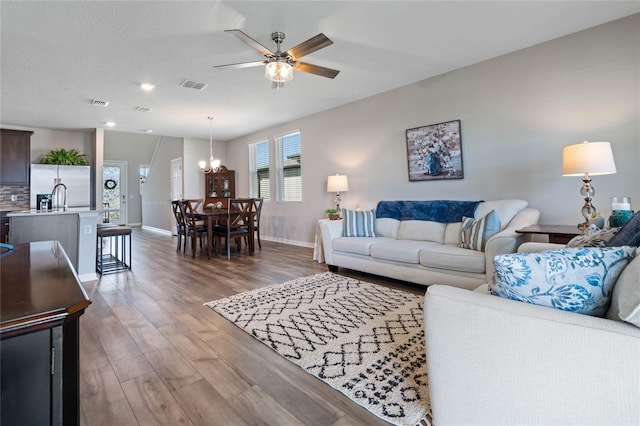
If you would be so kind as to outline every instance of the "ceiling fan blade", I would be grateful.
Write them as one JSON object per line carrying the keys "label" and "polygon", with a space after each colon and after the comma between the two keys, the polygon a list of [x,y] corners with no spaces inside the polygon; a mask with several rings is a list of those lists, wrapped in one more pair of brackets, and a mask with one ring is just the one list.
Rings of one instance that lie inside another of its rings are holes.
{"label": "ceiling fan blade", "polygon": [[296,62],[296,64],[294,67],[295,70],[316,75],[333,79],[338,75],[340,71],[324,67],[303,62]]}
{"label": "ceiling fan blade", "polygon": [[272,56],[276,54],[249,36],[245,33],[238,29],[233,29],[231,30],[226,30],[224,31],[232,33],[245,43],[256,50],[262,55],[267,56]]}
{"label": "ceiling fan blade", "polygon": [[220,69],[226,68],[233,69],[238,69],[252,67],[263,65],[267,62],[265,61],[256,61],[252,62],[248,62],[231,64],[221,65],[214,65],[213,68]]}
{"label": "ceiling fan blade", "polygon": [[289,55],[295,60],[334,43],[322,33],[321,33],[289,49],[285,53],[285,55]]}

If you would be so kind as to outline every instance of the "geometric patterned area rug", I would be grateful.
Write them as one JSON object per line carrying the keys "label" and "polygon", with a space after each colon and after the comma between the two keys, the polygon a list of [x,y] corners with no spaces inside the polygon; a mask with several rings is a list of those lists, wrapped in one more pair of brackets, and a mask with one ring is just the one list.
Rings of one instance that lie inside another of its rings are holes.
{"label": "geometric patterned area rug", "polygon": [[432,424],[427,377],[423,325],[423,297],[327,272],[235,295],[231,297],[206,303],[210,307],[281,355],[344,394],[377,416],[393,424],[407,426]]}

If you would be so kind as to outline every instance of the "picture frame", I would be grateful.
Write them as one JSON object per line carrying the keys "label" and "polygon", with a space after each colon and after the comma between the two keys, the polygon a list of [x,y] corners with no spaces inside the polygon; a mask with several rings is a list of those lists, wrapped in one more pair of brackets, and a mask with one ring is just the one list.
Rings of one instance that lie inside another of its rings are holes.
{"label": "picture frame", "polygon": [[422,181],[464,178],[462,150],[461,123],[459,119],[450,121],[427,125],[406,130],[408,170],[409,181]]}

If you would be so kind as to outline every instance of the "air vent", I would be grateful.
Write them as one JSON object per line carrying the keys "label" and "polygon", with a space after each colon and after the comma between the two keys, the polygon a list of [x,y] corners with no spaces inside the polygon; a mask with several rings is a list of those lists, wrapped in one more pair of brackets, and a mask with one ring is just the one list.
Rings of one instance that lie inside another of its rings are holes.
{"label": "air vent", "polygon": [[92,101],[91,99],[91,104],[97,106],[107,107],[109,103],[108,101],[103,100],[93,99]]}
{"label": "air vent", "polygon": [[185,80],[181,85],[182,87],[189,88],[197,90],[202,90],[208,86],[208,84],[206,83],[202,83],[189,80]]}
{"label": "air vent", "polygon": [[138,106],[134,108],[136,109],[134,110],[141,112],[149,112],[151,108],[142,106]]}

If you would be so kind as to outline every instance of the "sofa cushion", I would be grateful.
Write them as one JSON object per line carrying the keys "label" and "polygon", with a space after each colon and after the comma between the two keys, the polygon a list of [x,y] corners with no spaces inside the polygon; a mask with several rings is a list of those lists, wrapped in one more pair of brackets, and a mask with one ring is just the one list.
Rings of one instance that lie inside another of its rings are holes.
{"label": "sofa cushion", "polygon": [[442,245],[425,247],[420,250],[419,257],[420,264],[426,267],[436,268],[460,272],[479,273],[485,273],[486,263],[484,253],[477,251],[461,248],[456,245],[450,244],[444,244]]}
{"label": "sofa cushion", "polygon": [[386,237],[397,239],[398,232],[399,226],[401,222],[399,220],[387,218],[380,218],[376,217],[375,231],[377,236]]}
{"label": "sofa cushion", "polygon": [[432,221],[414,220],[408,220],[400,222],[397,239],[402,240],[410,240],[431,241],[440,243],[444,243],[444,235],[446,227],[446,224]]}
{"label": "sofa cushion", "polygon": [[491,212],[479,219],[475,220],[472,218],[463,218],[460,230],[461,242],[459,247],[480,251],[484,251],[486,242],[494,235],[500,231],[500,221],[496,212],[493,209]]}
{"label": "sofa cushion", "polygon": [[511,299],[573,312],[603,317],[608,308],[613,287],[619,275],[634,256],[635,248],[629,247],[619,247],[617,248],[570,248],[532,253],[523,253],[499,255],[494,258],[495,272],[491,286],[492,294]]}
{"label": "sofa cushion", "polygon": [[372,238],[366,237],[336,237],[331,242],[333,251],[353,253],[368,256],[370,255],[370,247],[377,243],[388,241],[396,241],[392,239],[381,237]]}
{"label": "sofa cushion", "polygon": [[611,298],[611,305],[606,315],[608,319],[623,320],[640,328],[640,248],[637,249],[635,258],[627,266],[622,272],[615,284]]}
{"label": "sofa cushion", "polygon": [[371,245],[370,256],[374,258],[405,263],[415,264],[419,264],[419,254],[421,249],[433,246],[441,247],[441,244],[433,242],[409,240],[391,240]]}
{"label": "sofa cushion", "polygon": [[342,209],[343,225],[343,237],[375,237],[375,214],[373,210],[362,211],[345,209]]}
{"label": "sofa cushion", "polygon": [[455,223],[450,223],[446,225],[444,240],[444,244],[452,244],[457,246],[460,242],[460,232],[461,222],[453,222]]}
{"label": "sofa cushion", "polygon": [[484,216],[492,210],[495,210],[499,218],[501,226],[501,230],[507,227],[507,226],[514,216],[522,210],[527,207],[528,203],[527,201],[516,199],[506,199],[506,200],[484,201],[477,208],[474,215],[476,219]]}

